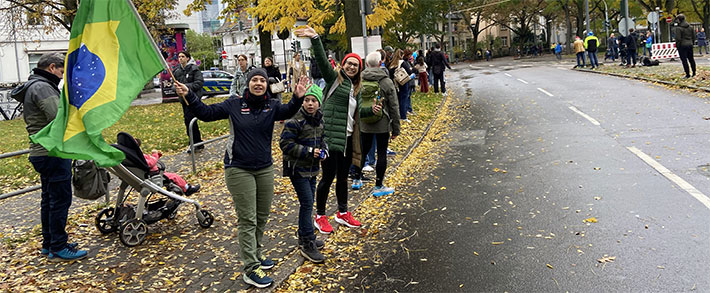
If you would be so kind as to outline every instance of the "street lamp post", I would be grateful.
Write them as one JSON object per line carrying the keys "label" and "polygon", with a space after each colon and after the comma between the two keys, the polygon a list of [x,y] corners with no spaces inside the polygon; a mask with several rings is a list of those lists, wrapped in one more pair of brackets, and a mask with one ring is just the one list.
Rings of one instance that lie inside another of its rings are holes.
{"label": "street lamp post", "polygon": [[610,23],[608,17],[608,8],[606,2],[606,0],[603,1],[605,8],[605,26],[604,24],[605,30],[605,39],[606,41],[609,37],[609,27]]}
{"label": "street lamp post", "polygon": [[589,7],[589,0],[585,0],[585,6],[586,24],[586,32],[589,33],[590,31],[590,24]]}

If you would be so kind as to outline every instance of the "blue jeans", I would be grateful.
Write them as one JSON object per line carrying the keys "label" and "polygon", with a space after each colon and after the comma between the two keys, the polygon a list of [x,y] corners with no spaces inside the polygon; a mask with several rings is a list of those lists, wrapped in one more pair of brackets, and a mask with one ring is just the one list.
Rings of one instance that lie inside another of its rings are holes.
{"label": "blue jeans", "polygon": [[412,107],[411,100],[412,94],[416,91],[416,87],[414,86],[410,86],[409,96],[407,100],[407,110],[409,113],[413,113],[413,109]]}
{"label": "blue jeans", "polygon": [[399,86],[398,99],[399,105],[400,119],[407,119],[407,106],[409,103],[410,98],[409,96],[410,94],[409,85],[410,84],[406,83],[402,86]]}
{"label": "blue jeans", "polygon": [[[585,61],[584,52],[578,52],[580,53],[576,53],[577,61],[577,66],[580,67],[580,66],[583,67],[585,66]],[[580,65],[580,61],[581,59],[581,63]]]}
{"label": "blue jeans", "polygon": [[428,81],[430,85],[434,83],[432,71],[431,67],[428,67],[427,70]]}
{"label": "blue jeans", "polygon": [[299,240],[314,240],[315,238],[312,216],[315,192],[316,188],[316,177],[302,177],[294,175],[290,177],[291,182],[297,195],[300,205],[298,217],[298,230]]}
{"label": "blue jeans", "polygon": [[591,68],[597,67],[599,66],[597,57],[596,52],[597,51],[587,51],[589,59],[590,65],[593,67]]}
{"label": "blue jeans", "polygon": [[68,239],[68,235],[65,229],[68,216],[68,211],[72,201],[71,175],[71,160],[47,156],[30,156],[29,160],[32,164],[35,170],[40,173],[41,185],[41,216],[42,234],[43,238],[42,247],[48,249],[53,252],[58,252],[66,247]]}
{"label": "blue jeans", "polygon": [[370,148],[369,152],[368,152],[366,157],[365,164],[366,165],[374,166],[376,162],[375,157],[375,151],[377,147],[377,141],[375,140],[374,139],[372,145]]}

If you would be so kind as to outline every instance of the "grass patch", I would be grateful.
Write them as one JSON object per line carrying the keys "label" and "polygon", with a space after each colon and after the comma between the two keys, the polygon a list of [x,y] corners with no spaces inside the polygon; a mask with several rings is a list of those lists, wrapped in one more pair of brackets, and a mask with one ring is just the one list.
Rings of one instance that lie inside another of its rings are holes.
{"label": "grass patch", "polygon": [[681,64],[666,64],[659,66],[653,66],[649,67],[641,66],[637,64],[637,68],[626,68],[622,66],[603,66],[599,67],[599,71],[625,75],[635,77],[639,77],[671,82],[686,86],[710,87],[710,80],[705,80],[698,77],[703,76],[703,72],[707,72],[709,78],[710,76],[710,67],[706,66],[697,66],[697,70],[698,76],[694,77],[695,78],[684,79],[685,73]]}
{"label": "grass patch", "polygon": [[[142,149],[159,149],[165,154],[175,153],[184,150],[189,143],[184,124],[181,105],[177,103],[159,104],[130,107],[118,122],[103,131],[103,135],[108,143],[115,143],[116,135],[121,131],[129,133],[143,142]],[[33,168],[27,159],[28,154],[11,158],[3,159],[0,166],[0,193],[6,193],[22,188],[39,184],[39,174]],[[0,142],[0,153],[4,153],[27,149],[29,145],[29,140],[23,119],[18,119],[7,121],[0,121],[0,128],[3,134],[3,138]],[[204,140],[229,133],[227,120],[212,122],[199,122],[200,130]],[[223,97],[203,100],[207,104],[214,104],[227,99]]]}

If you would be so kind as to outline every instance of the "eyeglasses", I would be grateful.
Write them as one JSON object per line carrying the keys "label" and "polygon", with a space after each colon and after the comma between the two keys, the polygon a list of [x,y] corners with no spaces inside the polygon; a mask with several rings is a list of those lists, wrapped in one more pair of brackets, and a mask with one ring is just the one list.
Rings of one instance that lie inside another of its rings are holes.
{"label": "eyeglasses", "polygon": [[345,65],[346,65],[354,67],[359,67],[359,64],[354,62],[346,62]]}

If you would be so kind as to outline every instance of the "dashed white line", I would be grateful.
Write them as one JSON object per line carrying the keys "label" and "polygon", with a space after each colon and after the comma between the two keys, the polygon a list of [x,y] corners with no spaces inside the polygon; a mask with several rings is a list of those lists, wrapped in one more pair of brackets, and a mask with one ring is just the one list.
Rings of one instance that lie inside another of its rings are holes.
{"label": "dashed white line", "polygon": [[580,115],[589,121],[593,124],[597,126],[601,125],[600,124],[597,120],[579,110],[575,107],[573,106],[569,106],[568,108],[576,113]]}
{"label": "dashed white line", "polygon": [[516,79],[519,81],[525,84],[530,84],[526,81],[521,79]]}
{"label": "dashed white line", "polygon": [[537,88],[538,90],[551,97],[554,97],[554,95],[547,91],[541,88]]}
{"label": "dashed white line", "polygon": [[687,192],[692,196],[699,201],[709,209],[710,209],[710,198],[709,198],[686,181],[675,174],[656,161],[652,158],[635,147],[627,147],[627,149],[636,155],[646,163],[656,170],[662,175],[674,183]]}
{"label": "dashed white line", "polygon": [[503,74],[509,77],[511,77],[513,76],[507,73],[505,73]]}

